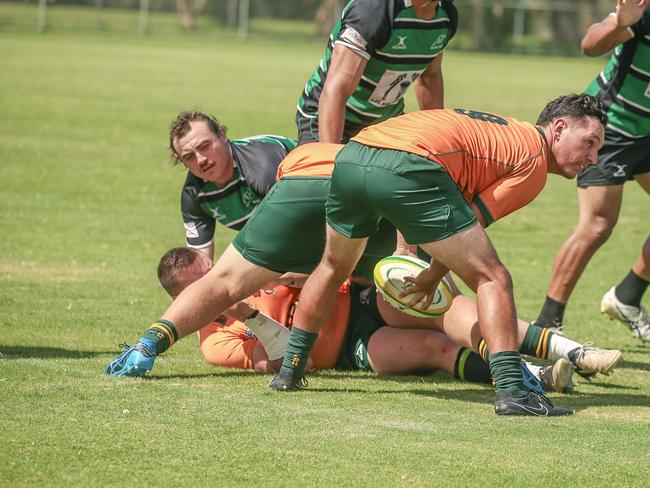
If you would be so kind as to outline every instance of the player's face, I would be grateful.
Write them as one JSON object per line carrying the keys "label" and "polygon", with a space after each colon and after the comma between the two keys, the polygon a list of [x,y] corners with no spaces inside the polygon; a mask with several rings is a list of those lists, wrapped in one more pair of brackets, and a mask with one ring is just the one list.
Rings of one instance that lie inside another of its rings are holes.
{"label": "player's face", "polygon": [[194,262],[189,266],[176,274],[176,279],[182,291],[188,286],[209,272],[213,265],[212,260],[206,255],[200,252],[199,252]]}
{"label": "player's face", "polygon": [[173,147],[189,171],[201,179],[212,182],[221,187],[226,185],[233,176],[233,158],[227,143],[227,139],[222,129],[216,135],[212,130],[207,122],[200,120],[189,122],[190,130],[186,135],[175,139]]}
{"label": "player's face", "polygon": [[579,119],[566,118],[557,120],[554,125],[554,142],[552,151],[558,166],[558,173],[568,178],[574,178],[581,171],[589,166],[596,164],[598,160],[598,150],[603,146],[604,129],[600,121],[592,116]]}
{"label": "player's face", "polygon": [[416,15],[419,19],[430,20],[434,18],[436,14],[438,6],[438,0],[412,0],[412,5]]}

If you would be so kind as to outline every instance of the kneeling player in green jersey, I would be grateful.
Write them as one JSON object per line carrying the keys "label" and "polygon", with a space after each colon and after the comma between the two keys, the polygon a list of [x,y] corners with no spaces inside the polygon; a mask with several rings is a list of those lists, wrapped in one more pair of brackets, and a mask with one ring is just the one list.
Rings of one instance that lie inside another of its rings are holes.
{"label": "kneeling player in green jersey", "polygon": [[505,117],[463,109],[420,111],[393,118],[363,130],[337,154],[327,202],[327,245],[321,262],[306,282],[282,368],[269,386],[277,391],[295,390],[302,376],[302,366],[340,283],[347,278],[361,256],[369,237],[375,233],[378,219],[383,218],[394,224],[409,244],[419,246],[433,258],[430,267],[419,274],[407,290],[430,304],[439,280],[451,269],[477,294],[479,325],[491,352],[489,362],[496,385],[495,412],[501,415],[568,415],[572,410],[559,408],[524,387],[520,373],[515,308],[510,274],[500,261],[483,227],[526,205],[541,192],[549,172],[573,179],[582,168],[596,163],[606,117],[600,101],[586,95],[570,95],[551,101],[540,115],[537,126]]}
{"label": "kneeling player in green jersey", "polygon": [[[585,170],[578,175],[579,220],[572,233],[557,252],[553,265],[551,279],[544,304],[536,323],[541,327],[562,328],[565,308],[572,292],[592,256],[607,240],[617,222],[621,207],[625,181],[634,179],[650,195],[650,10],[648,0],[634,1],[617,0],[615,13],[590,26],[582,42],[583,52],[590,56],[598,56],[614,50],[606,66],[585,91],[598,98],[606,105],[609,121],[605,129],[604,145],[599,152],[598,164]],[[623,281],[603,295],[600,312],[626,324],[634,336],[644,341],[650,341],[650,319],[646,310],[641,305],[641,300],[650,282],[650,238],[647,238],[635,263]]]}
{"label": "kneeling player in green jersey", "polygon": [[[145,335],[107,368],[108,373],[116,375],[143,375],[153,367],[156,354],[163,352],[177,340],[198,330],[238,302],[283,276],[287,272],[309,273],[316,266],[324,248],[325,230],[325,206],[335,154],[342,146],[327,144],[311,144],[302,146],[291,153],[280,166],[280,179],[256,210],[248,223],[205,277],[186,287],[159,321],[150,328]],[[556,359],[573,356],[574,364],[581,370],[592,372],[605,372],[614,367],[610,357],[601,350],[585,347],[552,334],[541,334],[541,330],[521,323],[520,342],[524,353],[542,358]],[[379,232],[370,240],[358,271],[364,276],[369,276],[376,261],[391,253],[395,246],[395,230],[381,221]],[[454,331],[460,344],[480,351],[487,358],[487,348],[481,344],[480,333]],[[464,314],[458,318],[476,329],[476,307],[473,303],[474,315]],[[445,328],[446,322],[431,321],[417,326],[431,328]],[[396,312],[383,301],[378,304],[384,308],[382,315]],[[398,318],[391,317],[389,323],[398,323]],[[448,319],[453,320],[453,308]]]}
{"label": "kneeling player in green jersey", "polygon": [[296,116],[299,144],[318,141],[330,143],[346,142],[363,128],[403,113],[405,92],[412,83],[420,110],[443,108],[443,87],[442,64],[443,52],[456,31],[458,22],[457,11],[452,1],[424,0],[349,0],[345,6],[340,20],[336,24],[329,39],[323,58],[305,86],[298,104]]}
{"label": "kneeling player in green jersey", "polygon": [[278,165],[297,144],[292,139],[274,135],[266,135],[230,140],[226,136],[226,128],[210,115],[194,111],[186,111],[180,113],[170,126],[170,142],[172,164],[183,164],[188,170],[181,196],[181,209],[188,247],[199,249],[212,259],[214,251],[214,235],[216,222],[235,230],[240,230],[246,222],[252,211],[274,183]]}

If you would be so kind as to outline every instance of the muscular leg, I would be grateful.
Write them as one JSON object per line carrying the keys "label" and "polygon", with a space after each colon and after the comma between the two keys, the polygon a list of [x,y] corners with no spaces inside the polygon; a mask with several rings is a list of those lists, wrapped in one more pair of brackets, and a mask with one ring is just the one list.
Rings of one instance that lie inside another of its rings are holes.
{"label": "muscular leg", "polygon": [[598,248],[607,241],[617,221],[621,206],[623,191],[623,184],[612,186],[595,186],[578,189],[580,211],[578,224],[569,238],[561,247],[555,259],[552,270],[552,277],[548,292],[549,297],[561,303],[567,302],[578,280],[589,261]]}
{"label": "muscular leg", "polygon": [[456,273],[468,286],[477,292],[477,306],[480,329],[493,354],[503,351],[514,351],[518,350],[516,323],[511,277],[499,260],[497,254],[484,231],[478,224],[468,229],[443,240],[420,245],[427,253]]}
{"label": "muscular leg", "polygon": [[281,275],[246,261],[231,245],[208,273],[187,287],[175,299],[159,321],[155,322],[135,344],[129,347],[116,359],[107,366],[106,373],[117,376],[142,376],[152,369],[157,354],[163,353],[178,340],[198,330],[212,321],[233,305]]}
{"label": "muscular leg", "polygon": [[174,324],[180,338],[195,332],[219,316],[229,307],[237,302],[246,298],[270,282],[278,278],[281,274],[254,264],[243,258],[233,246],[229,245],[218,261],[206,275],[189,286],[175,299],[161,318]]}
{"label": "muscular leg", "polygon": [[322,260],[308,279],[301,292],[300,304],[297,308],[294,322],[299,328],[311,332],[318,332],[330,312],[335,300],[338,287],[349,277],[362,254],[368,238],[356,239],[350,239],[340,234],[327,225],[327,239],[326,246]]}
{"label": "muscular leg", "polygon": [[490,241],[481,226],[477,224],[445,239],[420,245],[427,253],[440,263],[456,273],[465,283],[477,292],[477,306],[480,330],[488,345],[491,352],[489,359],[490,370],[495,381],[497,390],[497,403],[501,406],[506,396],[523,397],[527,395],[520,368],[520,356],[518,351],[516,321],[515,311],[510,274],[500,261]]}
{"label": "muscular leg", "polygon": [[328,225],[326,231],[327,238],[326,245],[322,260],[307,280],[302,290],[286,352],[281,370],[272,380],[269,386],[276,390],[292,390],[298,388],[297,382],[303,375],[304,369],[308,356],[323,323],[330,313],[336,298],[338,288],[343,281],[348,278],[362,254],[368,238],[350,239],[345,237],[334,230]]}
{"label": "muscular leg", "polygon": [[[632,268],[632,271],[637,275],[646,281],[650,281],[650,235],[642,246],[641,253]],[[649,196],[650,194],[650,173],[644,173],[635,176],[636,180]]]}
{"label": "muscular leg", "polygon": [[650,281],[650,235],[646,240],[642,247],[641,253],[633,265],[632,270],[635,274],[647,281]]}
{"label": "muscular leg", "polygon": [[453,375],[455,363],[460,347],[445,335],[437,331],[417,329],[404,329],[392,327],[382,327],[371,336],[368,345],[368,358],[374,371],[379,374],[405,374],[411,372],[425,370],[442,370]]}

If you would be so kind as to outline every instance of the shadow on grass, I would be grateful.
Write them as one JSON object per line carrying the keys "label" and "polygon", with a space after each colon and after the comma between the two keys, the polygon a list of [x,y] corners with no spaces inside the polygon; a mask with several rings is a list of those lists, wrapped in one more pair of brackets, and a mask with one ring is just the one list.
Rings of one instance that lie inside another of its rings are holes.
{"label": "shadow on grass", "polygon": [[93,351],[71,350],[62,348],[43,346],[8,346],[0,345],[0,359],[10,359],[33,358],[45,359],[50,358],[69,358],[80,359],[89,358],[112,353],[109,351]]}
{"label": "shadow on grass", "polygon": [[649,345],[645,343],[639,343],[639,344],[622,347],[618,348],[624,353],[646,353],[650,352],[650,345]]}
{"label": "shadow on grass", "polygon": [[642,362],[632,361],[623,360],[617,367],[617,369],[634,369],[641,370],[650,371],[650,363],[646,362]]}

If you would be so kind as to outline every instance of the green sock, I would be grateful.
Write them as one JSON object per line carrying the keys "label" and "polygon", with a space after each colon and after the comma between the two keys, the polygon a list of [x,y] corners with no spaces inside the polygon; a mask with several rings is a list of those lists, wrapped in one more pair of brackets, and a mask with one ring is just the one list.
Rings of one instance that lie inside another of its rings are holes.
{"label": "green sock", "polygon": [[547,359],[549,351],[549,346],[551,338],[553,334],[548,328],[544,328],[531,324],[528,328],[522,344],[519,351],[524,354],[542,359]]}
{"label": "green sock", "polygon": [[294,326],[291,331],[280,373],[293,370],[294,378],[301,378],[304,374],[304,369],[306,365],[309,354],[318,336],[318,333],[309,332]]}
{"label": "green sock", "polygon": [[479,340],[477,347],[478,353],[483,360],[487,363],[488,363],[489,359],[489,352],[487,344],[485,340],[481,337]]}
{"label": "green sock", "polygon": [[523,385],[522,373],[520,367],[520,354],[516,351],[502,351],[489,356],[489,362],[490,370],[495,381],[496,389],[504,391],[510,395],[518,397],[524,396],[528,393]]}
{"label": "green sock", "polygon": [[174,344],[179,338],[178,333],[174,325],[169,321],[161,319],[150,326],[142,337],[143,339],[147,339],[155,343],[157,354],[161,354]]}
{"label": "green sock", "polygon": [[462,381],[492,384],[492,378],[490,374],[490,370],[486,362],[477,354],[470,349],[461,347],[456,358],[454,369],[454,377]]}

